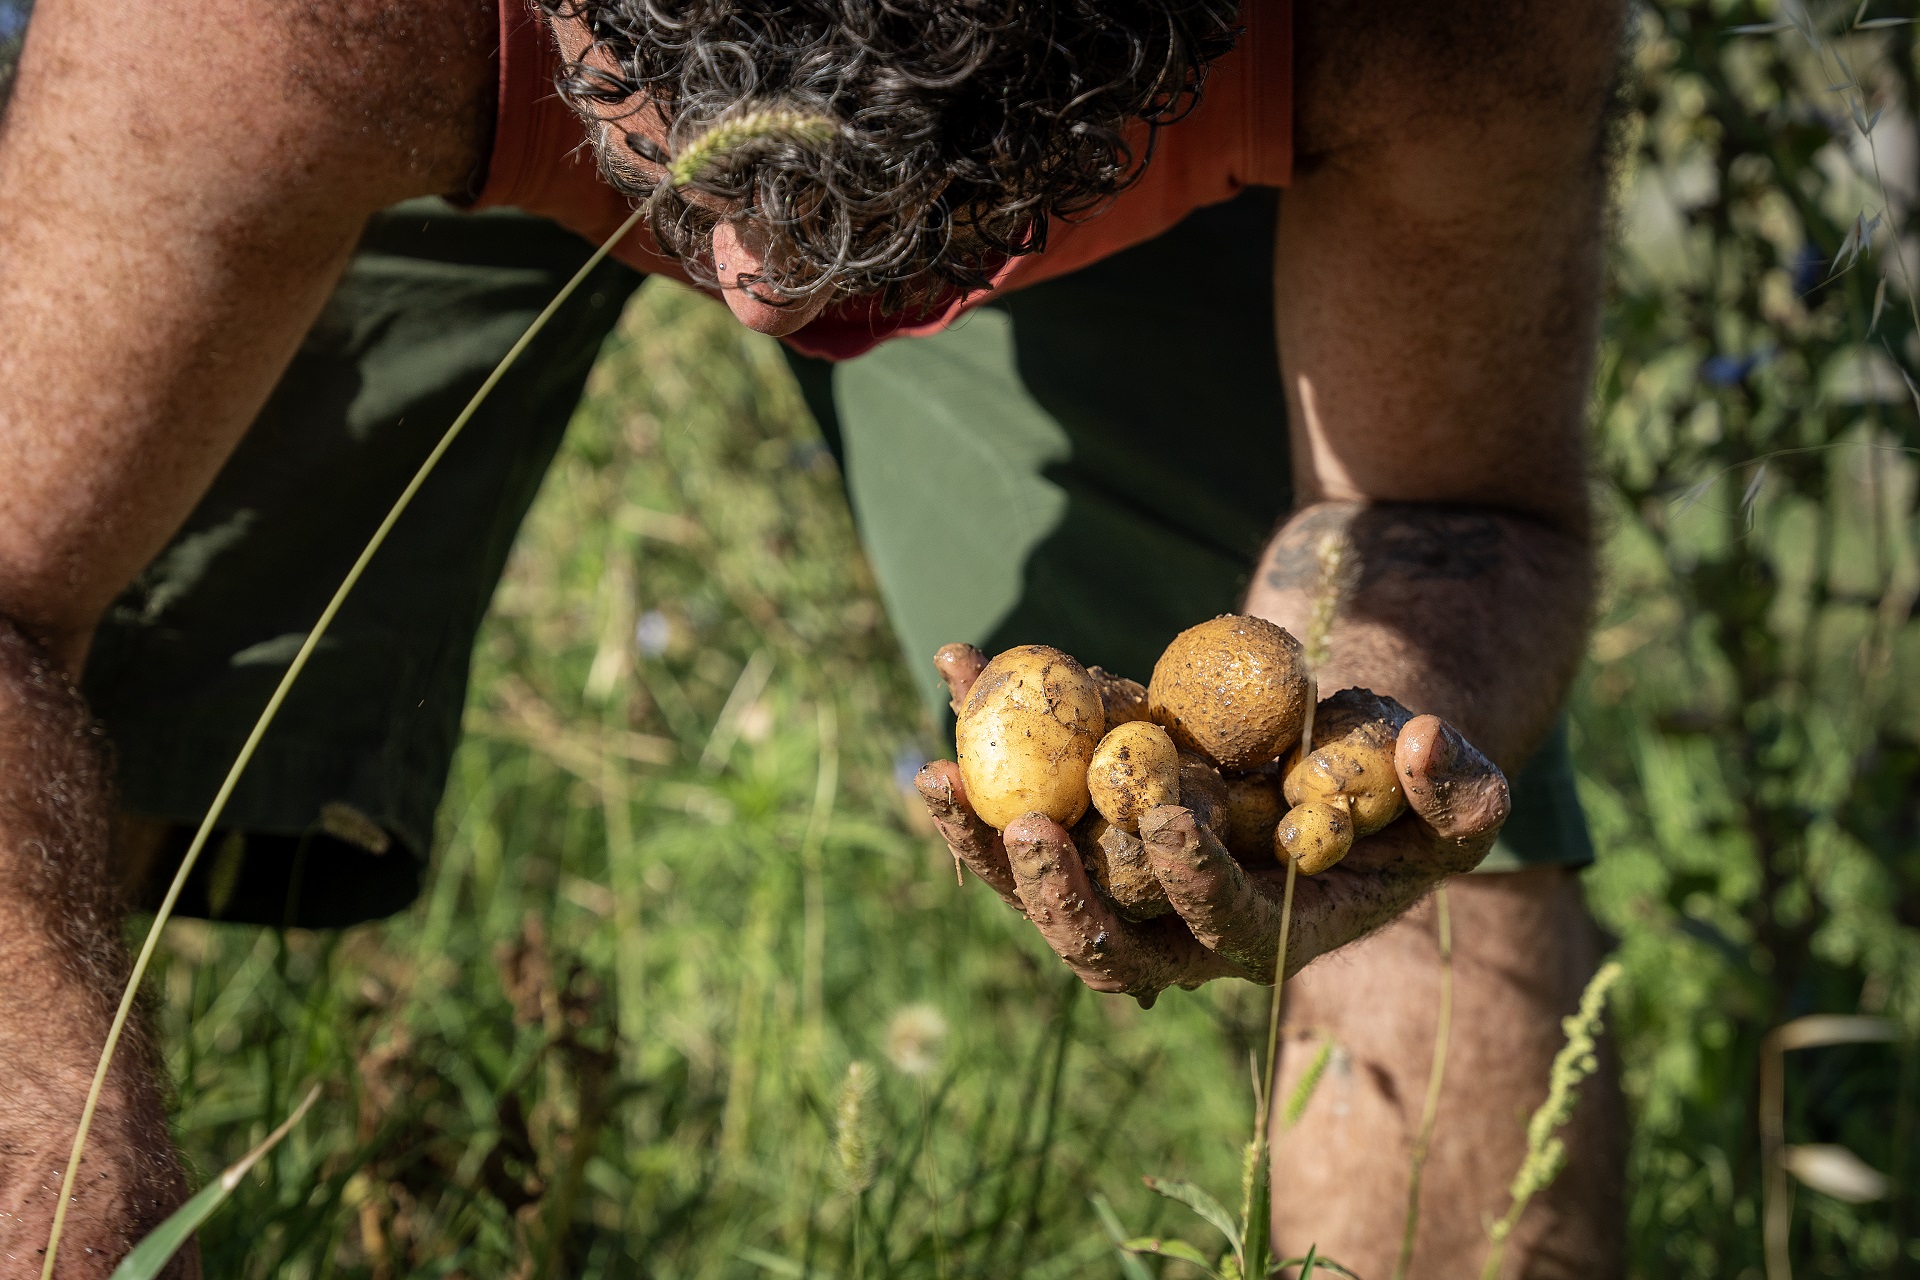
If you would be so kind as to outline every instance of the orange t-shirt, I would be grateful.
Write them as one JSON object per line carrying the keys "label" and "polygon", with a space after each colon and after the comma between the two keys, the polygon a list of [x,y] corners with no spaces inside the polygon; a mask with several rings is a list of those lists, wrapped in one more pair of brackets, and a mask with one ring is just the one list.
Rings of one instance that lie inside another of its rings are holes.
{"label": "orange t-shirt", "polygon": [[[1159,235],[1199,207],[1227,200],[1245,186],[1285,186],[1292,165],[1291,0],[1243,0],[1241,40],[1211,68],[1200,105],[1180,122],[1161,128],[1151,161],[1136,182],[1096,215],[1051,226],[1045,252],[1011,259],[996,274],[992,288],[956,294],[930,311],[883,314],[874,298],[843,299],[784,340],[805,353],[837,360],[858,356],[890,338],[935,333],[990,296],[1061,275]],[[501,36],[497,124],[487,178],[474,208],[513,206],[554,220],[596,244],[606,239],[632,211],[632,201],[600,178],[583,123],[554,88],[561,59],[543,18],[530,0],[499,0]],[[685,278],[676,261],[660,255],[642,226],[615,248],[614,256],[640,270]]]}

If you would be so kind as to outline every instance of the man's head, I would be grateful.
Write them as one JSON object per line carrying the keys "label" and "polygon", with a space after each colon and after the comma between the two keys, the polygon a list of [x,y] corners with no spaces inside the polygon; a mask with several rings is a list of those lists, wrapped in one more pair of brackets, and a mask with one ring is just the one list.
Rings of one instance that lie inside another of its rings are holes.
{"label": "man's head", "polygon": [[[737,315],[758,329],[789,332],[836,296],[878,294],[888,308],[912,308],[986,282],[1002,260],[1043,249],[1050,219],[1088,215],[1124,188],[1148,158],[1154,130],[1192,107],[1210,63],[1232,45],[1231,0],[544,0],[570,62],[561,89],[591,121],[603,170],[616,186],[653,199],[652,232],[698,281],[724,284]],[[715,129],[750,113],[771,124],[754,143],[725,151],[682,186],[665,180],[665,167]]]}

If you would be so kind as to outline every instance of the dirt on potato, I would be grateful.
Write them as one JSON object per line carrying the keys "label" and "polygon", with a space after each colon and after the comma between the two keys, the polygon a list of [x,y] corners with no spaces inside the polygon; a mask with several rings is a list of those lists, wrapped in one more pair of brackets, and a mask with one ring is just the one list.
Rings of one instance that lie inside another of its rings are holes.
{"label": "dirt on potato", "polygon": [[1164,889],[1153,873],[1141,838],[1114,826],[1096,811],[1092,811],[1072,830],[1074,840],[1090,879],[1126,920],[1144,921],[1169,913],[1172,909]]}
{"label": "dirt on potato", "polygon": [[1216,832],[1231,854],[1244,864],[1268,863],[1274,859],[1274,833],[1288,807],[1282,794],[1279,764],[1276,760],[1258,770],[1225,777],[1226,807],[1225,830]]}
{"label": "dirt on potato", "polygon": [[1088,771],[1088,786],[1092,804],[1115,828],[1137,833],[1141,816],[1154,807],[1180,803],[1178,752],[1166,731],[1150,721],[1129,721],[1110,729],[1093,754]]}
{"label": "dirt on potato", "polygon": [[1291,804],[1344,800],[1351,816],[1357,838],[1371,835],[1391,822],[1407,809],[1393,755],[1399,731],[1413,716],[1396,701],[1359,688],[1349,688],[1323,699],[1316,708],[1312,751],[1303,761],[1297,748],[1290,754],[1285,775],[1285,798]]}
{"label": "dirt on potato", "polygon": [[1300,733],[1306,709],[1308,682],[1303,648],[1288,631],[1264,619],[1239,615],[1224,615],[1179,633],[1157,661],[1148,689],[1149,711],[1183,750],[1197,752],[1224,771],[1250,771],[1279,756]]}
{"label": "dirt on potato", "polygon": [[1191,752],[1182,751],[1179,756],[1180,804],[1192,812],[1196,821],[1218,835],[1226,823],[1227,801],[1226,787],[1219,771],[1203,757]]}
{"label": "dirt on potato", "polygon": [[1353,822],[1344,805],[1337,803],[1311,802],[1295,806],[1283,818],[1275,833],[1275,847],[1277,855],[1293,858],[1302,874],[1314,875],[1336,864],[1350,851],[1354,838]]}
{"label": "dirt on potato", "polygon": [[1100,693],[1109,731],[1123,723],[1152,720],[1148,705],[1148,693],[1146,687],[1134,680],[1108,672],[1096,664],[1087,669]]}

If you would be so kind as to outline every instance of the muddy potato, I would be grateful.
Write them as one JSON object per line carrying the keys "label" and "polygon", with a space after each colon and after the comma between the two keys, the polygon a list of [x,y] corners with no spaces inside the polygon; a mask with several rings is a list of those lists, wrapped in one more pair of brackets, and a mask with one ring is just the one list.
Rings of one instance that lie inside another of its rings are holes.
{"label": "muddy potato", "polygon": [[1121,724],[1136,721],[1150,721],[1147,689],[1137,681],[1108,672],[1096,664],[1087,669],[1099,691],[1109,731]]}
{"label": "muddy potato", "polygon": [[1394,759],[1398,731],[1412,717],[1402,705],[1364,689],[1345,689],[1323,700],[1316,708],[1313,751],[1302,761],[1297,747],[1289,757],[1285,781],[1285,797],[1289,804],[1344,801],[1351,816],[1356,838],[1370,835],[1386,826],[1407,809]]}
{"label": "muddy potato", "polygon": [[975,681],[955,726],[961,776],[974,811],[993,828],[1002,829],[1022,815],[1036,811],[1066,826],[1075,823],[1088,808],[1087,766],[1104,732],[1104,714],[1094,682],[1079,662],[1055,648],[1033,645],[1009,649],[988,662]]}
{"label": "muddy potato", "polygon": [[1225,823],[1228,803],[1226,786],[1219,772],[1204,758],[1194,753],[1183,751],[1179,753],[1179,803],[1193,813],[1196,822],[1210,829],[1218,836]]}
{"label": "muddy potato", "polygon": [[1088,767],[1088,786],[1092,804],[1111,824],[1124,831],[1137,833],[1141,815],[1153,807],[1180,803],[1178,753],[1164,729],[1150,722],[1132,721],[1113,727],[1097,746]]}
{"label": "muddy potato", "polygon": [[1149,711],[1182,749],[1198,752],[1225,771],[1249,771],[1278,756],[1300,732],[1306,708],[1308,680],[1302,647],[1288,631],[1266,620],[1248,616],[1224,615],[1179,633],[1157,661],[1148,689]]}
{"label": "muddy potato", "polygon": [[1230,852],[1241,862],[1266,862],[1274,857],[1274,832],[1288,807],[1282,796],[1278,762],[1274,762],[1261,770],[1225,777],[1226,807],[1225,831],[1218,834]]}
{"label": "muddy potato", "polygon": [[1300,872],[1307,875],[1317,874],[1339,862],[1351,848],[1355,835],[1353,822],[1344,804],[1337,801],[1332,803],[1312,802],[1297,805],[1284,816],[1275,832],[1274,845],[1276,854],[1294,859],[1298,863]]}
{"label": "muddy potato", "polygon": [[1090,811],[1072,833],[1088,875],[1124,918],[1141,922],[1169,913],[1172,909],[1164,889],[1152,872],[1147,852],[1138,836],[1118,829],[1096,811]]}

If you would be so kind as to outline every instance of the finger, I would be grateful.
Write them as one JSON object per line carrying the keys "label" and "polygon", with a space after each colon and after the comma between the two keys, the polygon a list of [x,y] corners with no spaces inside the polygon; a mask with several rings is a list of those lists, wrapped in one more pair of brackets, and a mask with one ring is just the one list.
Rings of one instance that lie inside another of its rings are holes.
{"label": "finger", "polygon": [[1012,822],[1005,831],[1005,848],[1028,915],[1050,946],[1086,984],[1098,991],[1132,994],[1148,1004],[1159,991],[1170,985],[1194,986],[1205,980],[1238,972],[1209,953],[1171,916],[1141,923],[1127,922],[1093,889],[1067,830],[1041,814],[1028,814]]}
{"label": "finger", "polygon": [[1196,821],[1188,808],[1162,805],[1143,816],[1139,831],[1153,869],[1177,913],[1202,945],[1257,981],[1271,982],[1280,929],[1281,902],[1263,889],[1263,882],[1248,875],[1208,828]]}
{"label": "finger", "polygon": [[1000,835],[975,814],[968,801],[957,763],[937,760],[924,766],[915,777],[915,785],[940,833],[952,853],[1017,911],[1024,911]]}
{"label": "finger", "polygon": [[971,644],[951,643],[941,647],[935,654],[934,665],[948,686],[952,708],[957,715],[961,710],[973,684],[988,661],[986,654]]}
{"label": "finger", "polygon": [[1430,714],[1410,720],[1401,730],[1396,743],[1395,763],[1410,809],[1438,846],[1450,871],[1471,869],[1491,846],[1510,811],[1509,785],[1503,773],[1450,725]]}

